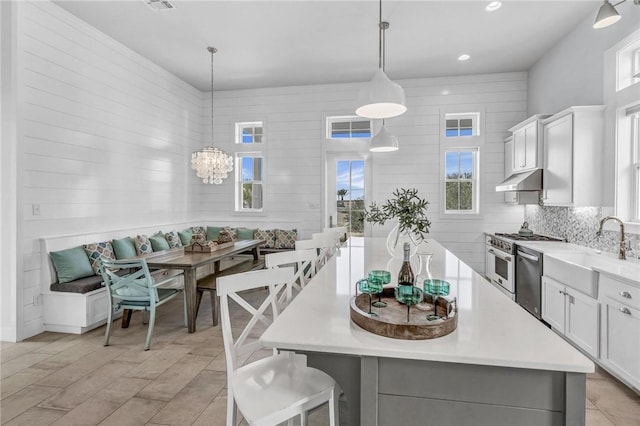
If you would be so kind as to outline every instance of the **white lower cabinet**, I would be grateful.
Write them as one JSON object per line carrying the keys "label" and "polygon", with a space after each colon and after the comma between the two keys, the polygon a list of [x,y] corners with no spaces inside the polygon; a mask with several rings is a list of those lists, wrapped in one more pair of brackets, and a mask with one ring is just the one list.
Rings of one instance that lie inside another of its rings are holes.
{"label": "white lower cabinet", "polygon": [[587,353],[595,358],[599,357],[599,304],[597,300],[583,294],[576,290],[548,277],[542,276],[542,318],[555,329]]}
{"label": "white lower cabinet", "polygon": [[604,367],[636,389],[640,391],[640,289],[624,282],[600,274],[600,299],[602,312],[601,329],[601,353],[600,360]]}

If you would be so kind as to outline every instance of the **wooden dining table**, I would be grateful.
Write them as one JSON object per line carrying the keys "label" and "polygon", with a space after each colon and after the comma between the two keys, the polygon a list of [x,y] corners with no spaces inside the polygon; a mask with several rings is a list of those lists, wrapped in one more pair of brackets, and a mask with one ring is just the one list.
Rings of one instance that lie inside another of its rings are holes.
{"label": "wooden dining table", "polygon": [[169,250],[165,253],[151,256],[146,259],[147,263],[150,268],[182,270],[184,275],[184,287],[186,302],[188,332],[193,334],[196,330],[196,323],[197,307],[196,298],[197,276],[196,272],[198,268],[214,264],[214,273],[220,272],[220,261],[229,258],[234,255],[249,251],[252,253],[254,260],[257,260],[259,256],[259,247],[264,244],[265,240],[238,240],[231,246],[210,252],[185,252],[183,248]]}

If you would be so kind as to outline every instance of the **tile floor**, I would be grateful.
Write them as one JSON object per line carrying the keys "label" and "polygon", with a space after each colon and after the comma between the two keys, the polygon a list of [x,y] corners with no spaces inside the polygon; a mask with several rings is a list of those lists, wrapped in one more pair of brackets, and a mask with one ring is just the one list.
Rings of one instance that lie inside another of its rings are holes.
{"label": "tile floor", "polygon": [[[147,326],[142,325],[140,313],[134,313],[129,329],[121,329],[118,322],[114,323],[110,347],[103,347],[104,326],[80,336],[57,333],[45,333],[16,344],[4,342],[0,344],[0,424],[8,426],[25,425],[35,426],[44,425],[221,425],[225,423],[226,399],[226,368],[220,327],[212,327],[209,300],[205,295],[198,318],[196,334],[187,334],[182,324],[182,301],[177,299],[160,308],[150,352],[142,350]],[[586,422],[587,426],[640,425],[640,397],[605,372],[600,370],[589,376],[587,381]],[[310,425],[328,424],[326,407],[311,414],[309,420]],[[262,351],[251,358],[269,355],[268,351]]]}

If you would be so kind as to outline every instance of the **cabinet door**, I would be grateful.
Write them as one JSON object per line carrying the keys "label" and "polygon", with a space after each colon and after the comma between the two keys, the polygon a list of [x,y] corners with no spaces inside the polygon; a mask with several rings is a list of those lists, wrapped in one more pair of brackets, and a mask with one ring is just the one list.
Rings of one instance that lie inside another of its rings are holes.
{"label": "cabinet door", "polygon": [[599,335],[599,301],[567,287],[566,304],[566,312],[565,335],[572,341],[590,355],[596,358],[598,357]]}
{"label": "cabinet door", "polygon": [[545,205],[571,205],[573,198],[572,188],[573,188],[572,176],[573,162],[573,115],[569,114],[544,125],[544,171],[543,175],[544,183],[544,191],[543,200]]}
{"label": "cabinet door", "polygon": [[[512,139],[510,139],[505,142],[504,152],[505,174],[505,178],[511,175],[513,170],[513,149],[514,143]],[[505,192],[504,195],[505,203],[509,203],[513,204],[518,202],[518,193],[514,191],[509,192]]]}
{"label": "cabinet door", "polygon": [[537,156],[538,146],[538,141],[537,122],[535,122],[524,128],[525,136],[525,169],[532,169],[536,167],[538,160]]}
{"label": "cabinet door", "polygon": [[543,276],[542,279],[542,317],[547,323],[560,332],[564,333],[565,327],[565,286],[550,278]]}
{"label": "cabinet door", "polygon": [[526,168],[526,138],[525,129],[523,128],[518,130],[513,133],[513,159],[512,164],[513,172],[520,172]]}
{"label": "cabinet door", "polygon": [[609,298],[605,298],[602,305],[601,340],[601,355],[600,360],[609,368],[635,387],[640,390],[640,311],[624,305]]}

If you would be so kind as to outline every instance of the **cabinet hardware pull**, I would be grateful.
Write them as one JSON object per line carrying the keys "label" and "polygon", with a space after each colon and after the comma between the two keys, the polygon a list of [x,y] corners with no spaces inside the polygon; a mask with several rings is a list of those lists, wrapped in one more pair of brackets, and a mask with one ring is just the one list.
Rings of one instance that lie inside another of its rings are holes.
{"label": "cabinet hardware pull", "polygon": [[575,302],[575,298],[573,296],[569,295],[568,294],[569,298],[569,302],[570,304],[574,304]]}
{"label": "cabinet hardware pull", "polygon": [[623,291],[619,293],[620,295],[621,296],[625,298],[631,299],[632,297],[630,293],[626,291]]}
{"label": "cabinet hardware pull", "polygon": [[624,307],[620,307],[622,308],[619,308],[619,311],[625,314],[626,314],[630,315],[631,313],[631,312],[628,308]]}

